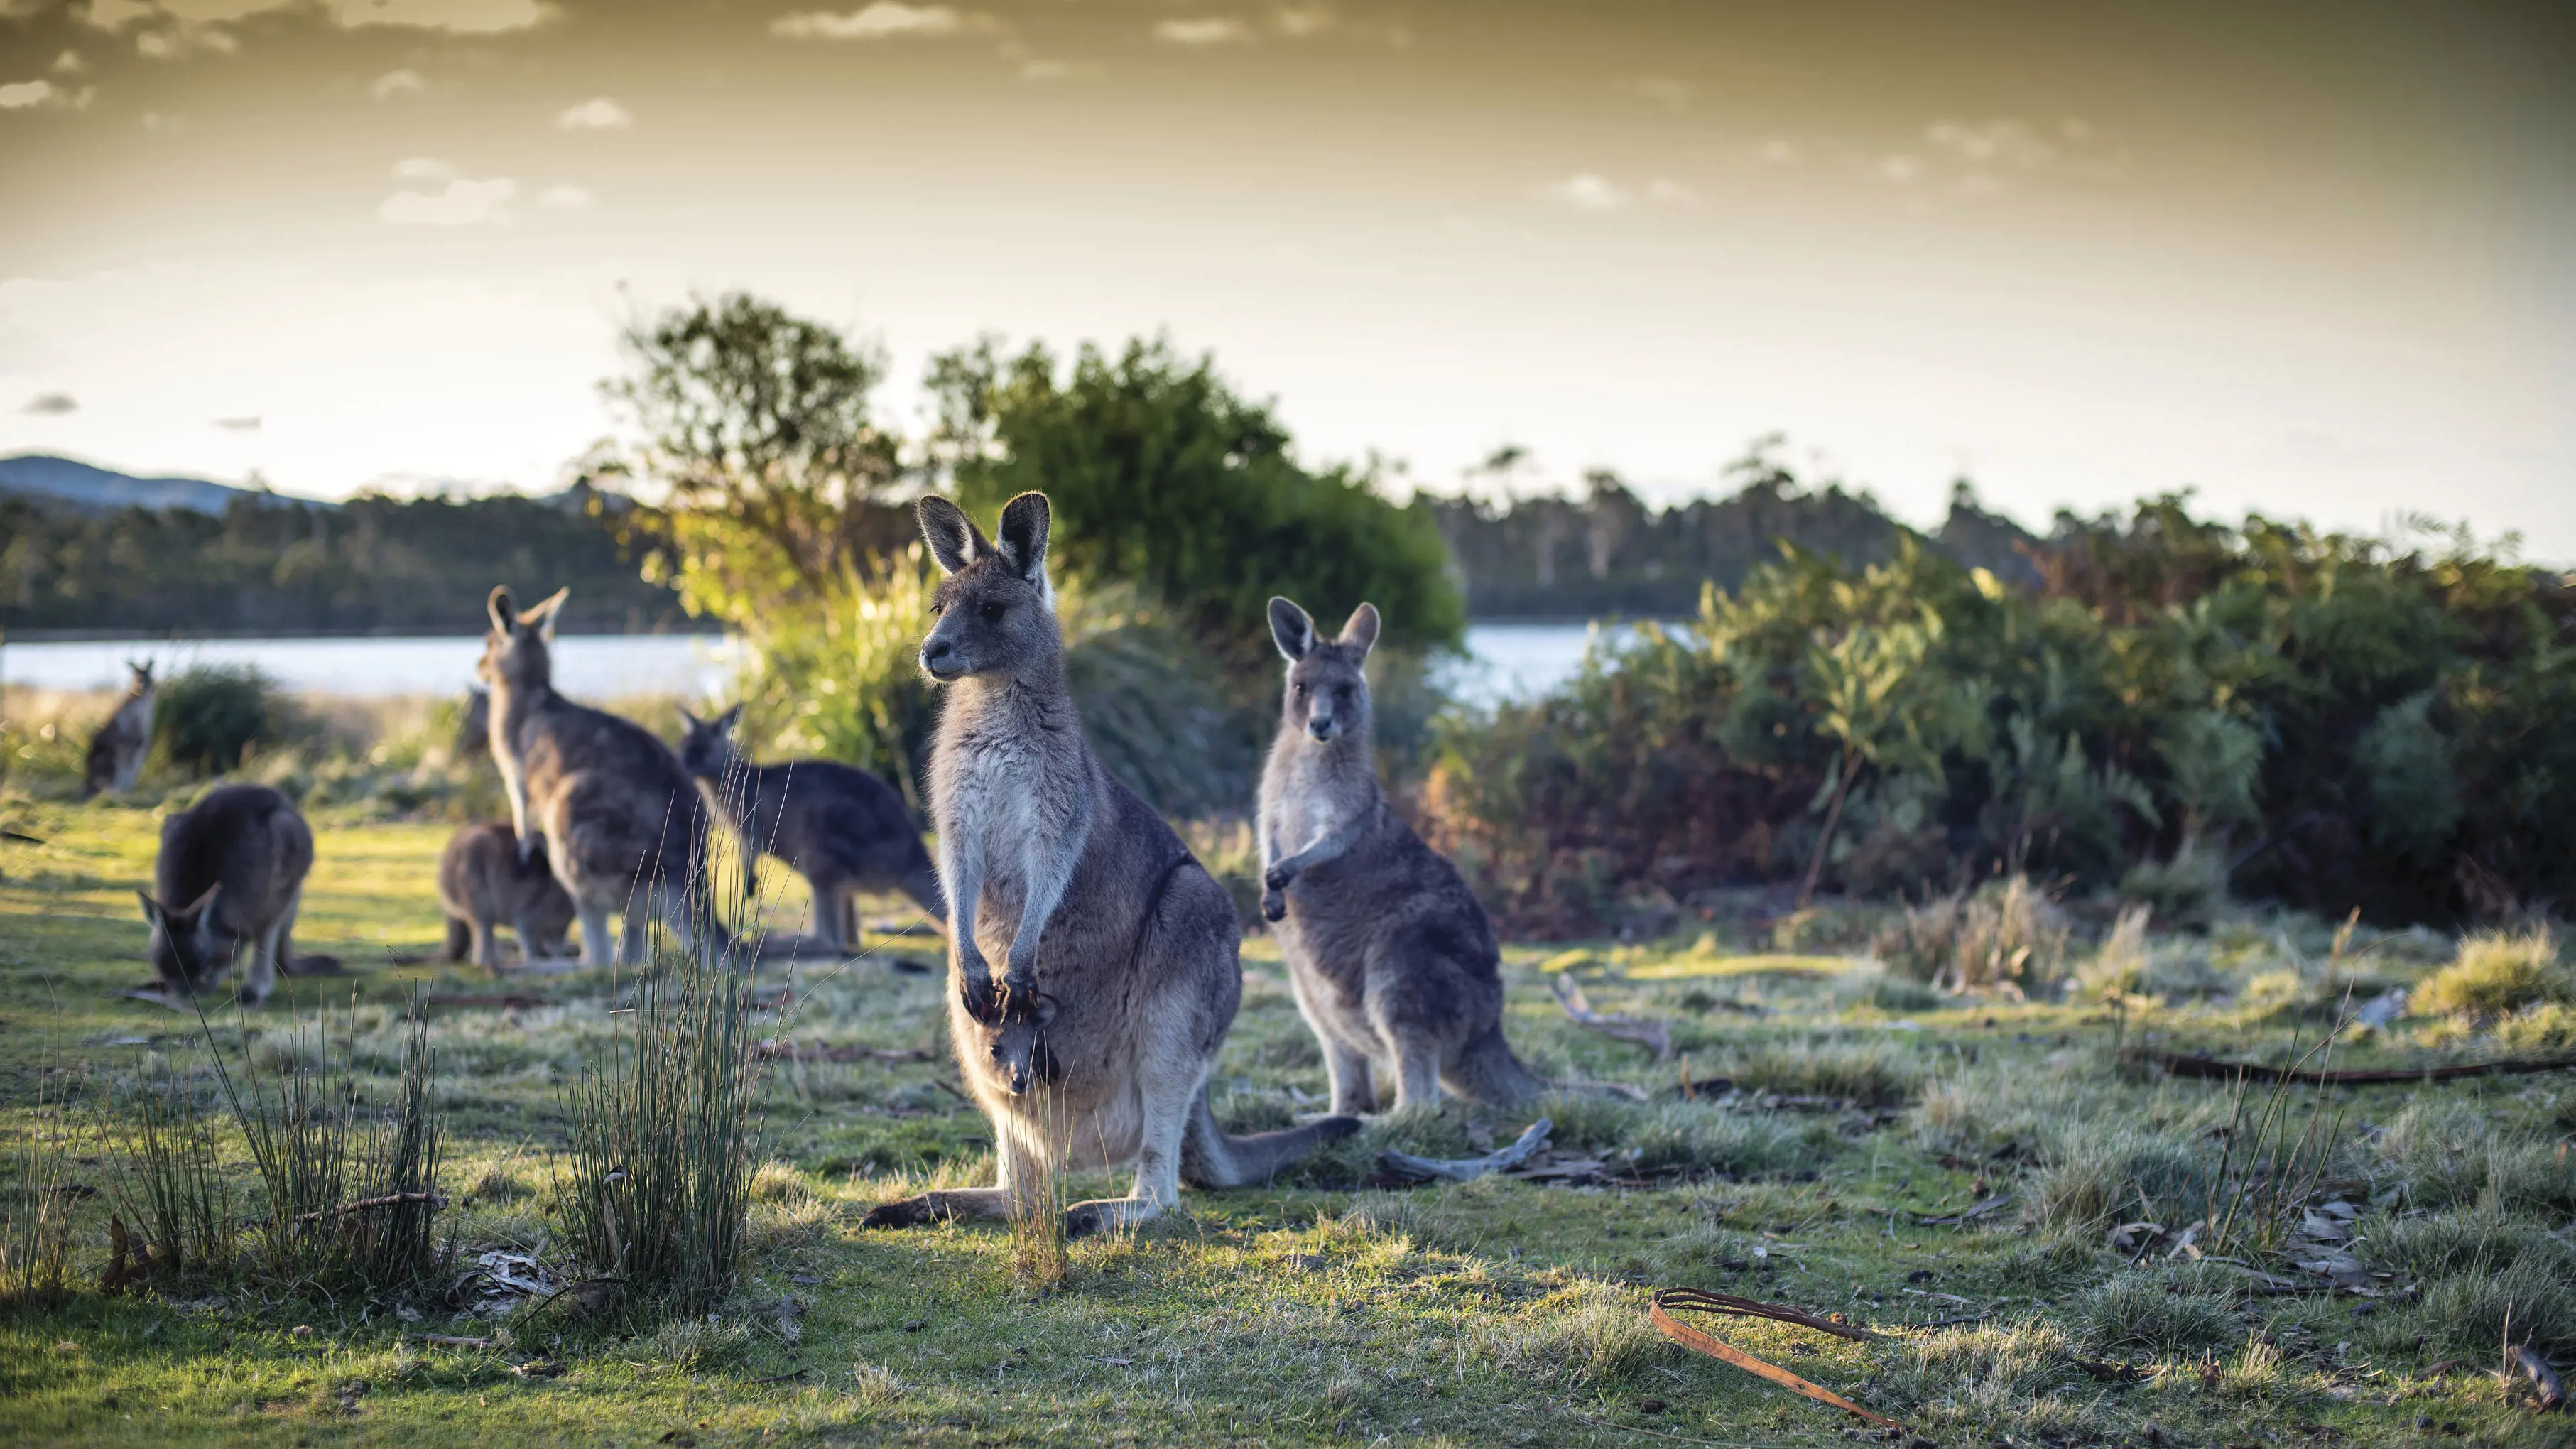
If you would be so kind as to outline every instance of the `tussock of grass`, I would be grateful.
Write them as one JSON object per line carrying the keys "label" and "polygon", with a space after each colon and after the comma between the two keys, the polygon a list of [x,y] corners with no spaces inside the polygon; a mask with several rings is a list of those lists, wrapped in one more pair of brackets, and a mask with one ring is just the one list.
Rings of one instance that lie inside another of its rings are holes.
{"label": "tussock of grass", "polygon": [[2063,974],[2070,929],[2063,912],[2025,876],[2017,875],[1911,908],[1873,940],[1873,954],[1895,972],[1953,991],[2003,990],[2011,994],[2035,994],[2051,988]]}
{"label": "tussock of grass", "polygon": [[2559,964],[2557,942],[2546,929],[2536,927],[2516,934],[2483,933],[2463,941],[2454,960],[2421,983],[2410,996],[2410,1009],[2421,1015],[2461,1014],[2494,1019],[2538,1003],[2576,1001],[2576,978]]}
{"label": "tussock of grass", "polygon": [[2381,1160],[2401,1173],[2409,1205],[2435,1209],[2492,1201],[2510,1208],[2564,1213],[2576,1209],[2576,1163],[2555,1144],[2523,1135],[2496,1131],[2485,1112],[2469,1100],[2427,1096],[2410,1103],[2391,1121],[2376,1145]]}
{"label": "tussock of grass", "polygon": [[2214,1155],[2196,1140],[2139,1127],[2067,1120],[2046,1136],[2041,1148],[2041,1166],[2027,1178],[2022,1195],[2023,1222],[2030,1227],[2093,1230],[2133,1213],[2171,1223],[2190,1222],[2207,1212],[2206,1198],[2219,1165]]}
{"label": "tussock of grass", "polygon": [[2071,1368],[2070,1340],[2061,1328],[2044,1320],[1943,1329],[1908,1339],[1889,1356],[1896,1360],[1882,1371],[1874,1396],[1898,1409],[1917,1432],[1945,1442],[1968,1432],[1989,1433],[2004,1429],[2070,1428],[2085,1422],[2085,1410],[2057,1396],[2081,1375]]}
{"label": "tussock of grass", "polygon": [[1742,1089],[1799,1096],[1835,1097],[1874,1107],[1907,1102],[1920,1090],[1926,1074],[1922,1062],[1908,1046],[1881,1036],[1794,1041],[1769,1041],[1716,1055],[1706,1073],[1729,1077]]}
{"label": "tussock of grass", "polygon": [[2550,1356],[2576,1348],[2576,1277],[2570,1276],[2565,1255],[2526,1253],[2498,1270],[2454,1272],[2419,1283],[2419,1300],[2409,1312],[2391,1317],[2382,1339],[2425,1342],[2425,1353],[2492,1359],[2504,1342],[2509,1317],[2513,1343],[2528,1343]]}
{"label": "tussock of grass", "polygon": [[1594,1386],[1621,1383],[1635,1376],[1659,1350],[1663,1340],[1647,1321],[1643,1293],[1594,1282],[1584,1282],[1511,1315],[1479,1320],[1469,1328],[1471,1349],[1511,1376],[1547,1382]]}
{"label": "tussock of grass", "polygon": [[2149,1353],[2161,1357],[2195,1356],[2223,1347],[2243,1333],[2226,1298],[2205,1290],[2189,1276],[2146,1270],[2123,1271],[2085,1292],[2074,1306],[2074,1317],[2089,1344],[2104,1351]]}
{"label": "tussock of grass", "polygon": [[215,1111],[201,1085],[162,1061],[149,1064],[120,1103],[121,1131],[102,1120],[101,1133],[109,1139],[102,1155],[112,1210],[131,1236],[128,1268],[169,1279],[189,1269],[201,1273],[228,1272],[236,1266],[239,1225],[231,1184],[220,1163]]}
{"label": "tussock of grass", "polygon": [[644,1343],[648,1354],[685,1372],[727,1366],[748,1358],[757,1346],[750,1327],[740,1319],[711,1315],[674,1319],[658,1326]]}
{"label": "tussock of grass", "polygon": [[4,1157],[9,1169],[5,1187],[0,1187],[0,1309],[33,1309],[54,1306],[69,1296],[72,1235],[72,1178],[60,1103],[39,1112],[36,1123],[13,1142]]}

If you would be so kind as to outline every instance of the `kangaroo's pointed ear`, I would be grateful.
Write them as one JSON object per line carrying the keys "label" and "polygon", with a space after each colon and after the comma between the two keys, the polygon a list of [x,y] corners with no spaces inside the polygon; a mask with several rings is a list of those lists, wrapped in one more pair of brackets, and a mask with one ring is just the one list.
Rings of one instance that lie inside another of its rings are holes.
{"label": "kangaroo's pointed ear", "polygon": [[686,707],[680,707],[677,711],[684,723],[684,730],[693,736],[707,728],[707,722],[702,720]]}
{"label": "kangaroo's pointed ear", "polygon": [[1275,644],[1281,654],[1291,662],[1299,660],[1312,650],[1316,641],[1312,619],[1302,608],[1285,597],[1275,596],[1268,603],[1268,616]]}
{"label": "kangaroo's pointed ear", "polygon": [[568,599],[569,589],[567,585],[536,605],[518,615],[518,622],[522,627],[534,627],[545,641],[551,642],[555,634],[557,616]]}
{"label": "kangaroo's pointed ear", "polygon": [[991,549],[990,543],[959,507],[943,497],[927,494],[916,504],[916,518],[935,560],[944,573],[954,574],[966,568]]}
{"label": "kangaroo's pointed ear", "polygon": [[511,631],[512,620],[516,611],[514,601],[506,585],[495,587],[487,600],[487,612],[493,630],[506,637]]}
{"label": "kangaroo's pointed ear", "polygon": [[1372,603],[1362,602],[1349,618],[1337,641],[1340,645],[1355,648],[1364,659],[1379,637],[1381,625],[1380,615]]}
{"label": "kangaroo's pointed ear", "polygon": [[1051,507],[1045,494],[1032,490],[1016,496],[1007,503],[1000,519],[996,548],[1006,564],[1024,581],[1046,587],[1045,559],[1051,524]]}
{"label": "kangaroo's pointed ear", "polygon": [[136,895],[141,905],[144,916],[148,924],[155,926],[161,925],[165,914],[162,908],[148,892],[137,888]]}
{"label": "kangaroo's pointed ear", "polygon": [[711,728],[718,733],[730,735],[739,723],[746,707],[746,703],[737,703],[710,722]]}
{"label": "kangaroo's pointed ear", "polygon": [[173,914],[180,918],[191,921],[202,920],[203,914],[214,904],[222,889],[222,884],[218,882],[208,888],[205,892],[186,908]]}

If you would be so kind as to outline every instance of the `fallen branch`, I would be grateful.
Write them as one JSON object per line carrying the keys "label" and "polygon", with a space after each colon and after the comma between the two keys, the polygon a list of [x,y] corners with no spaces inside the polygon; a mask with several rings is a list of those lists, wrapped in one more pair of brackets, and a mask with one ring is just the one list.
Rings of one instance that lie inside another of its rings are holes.
{"label": "fallen branch", "polygon": [[1863,1408],[1849,1400],[1673,1318],[1675,1311],[1699,1312],[1719,1316],[1760,1318],[1792,1324],[1863,1342],[1889,1336],[1821,1318],[1791,1308],[1689,1289],[1664,1289],[1653,1294],[1649,1321],[1668,1339],[1694,1351],[1724,1361],[1806,1397],[1850,1413],[1891,1430],[1904,1431],[1902,1424]]}
{"label": "fallen branch", "polygon": [[1542,1117],[1530,1125],[1511,1145],[1478,1158],[1459,1160],[1428,1159],[1390,1150],[1380,1153],[1378,1166],[1384,1174],[1403,1181],[1420,1182],[1436,1180],[1465,1181],[1516,1167],[1544,1148],[1553,1127],[1552,1119]]}
{"label": "fallen branch", "polygon": [[2491,1075],[2527,1074],[2576,1069],[2576,1055],[2545,1059],[2513,1059],[2484,1063],[2393,1069],[2334,1070],[2282,1068],[2255,1063],[2233,1063],[2197,1055],[2158,1053],[2151,1059],[2173,1076],[2192,1079],[2274,1082],[2288,1081],[2308,1085],[2355,1085],[2445,1081]]}
{"label": "fallen branch", "polygon": [[1669,1022],[1621,1014],[1601,1014],[1592,1009],[1581,987],[1573,981],[1570,974],[1559,974],[1551,977],[1551,986],[1565,1013],[1575,1024],[1610,1037],[1646,1047],[1658,1063],[1669,1059],[1672,1052]]}
{"label": "fallen branch", "polygon": [[496,1347],[495,1341],[489,1338],[460,1336],[426,1333],[415,1333],[406,1336],[415,1341],[450,1347],[485,1349]]}
{"label": "fallen branch", "polygon": [[443,1196],[431,1191],[393,1193],[299,1215],[293,1221],[301,1223],[383,1208],[427,1203],[435,1211],[448,1207],[448,1200]]}
{"label": "fallen branch", "polygon": [[2009,1195],[1997,1195],[1985,1199],[1958,1214],[1919,1218],[1918,1223],[1923,1226],[1944,1226],[1963,1225],[1997,1210],[2013,1201]]}

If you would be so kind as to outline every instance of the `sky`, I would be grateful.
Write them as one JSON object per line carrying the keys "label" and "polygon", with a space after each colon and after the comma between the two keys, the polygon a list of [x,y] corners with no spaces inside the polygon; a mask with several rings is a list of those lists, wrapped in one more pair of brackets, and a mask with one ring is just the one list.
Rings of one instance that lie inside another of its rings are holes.
{"label": "sky", "polygon": [[2557,5],[2333,3],[1679,3],[1458,0],[1405,5],[897,0],[0,0],[0,452],[57,451],[129,471],[262,480],[289,493],[557,487],[567,462],[619,424],[599,395],[624,327],[693,296],[745,288],[879,341],[893,361],[884,421],[919,426],[923,361],[984,332],[1068,348],[1160,331],[1276,407],[1310,461],[1384,457],[1389,488],[1454,490],[1506,443],[1531,450],[1524,491],[1608,467],[1657,502],[1713,490],[1754,438],[1782,434],[1781,458],[1935,523],[1957,476],[2027,523],[2190,486],[2205,506],[2375,531],[2415,513],[2521,537],[2528,557],[2576,563],[2576,29]]}

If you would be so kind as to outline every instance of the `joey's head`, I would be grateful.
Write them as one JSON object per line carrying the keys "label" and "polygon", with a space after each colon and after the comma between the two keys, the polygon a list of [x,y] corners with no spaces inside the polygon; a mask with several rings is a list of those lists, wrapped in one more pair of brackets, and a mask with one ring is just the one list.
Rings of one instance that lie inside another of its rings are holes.
{"label": "joey's head", "polygon": [[149,930],[149,957],[157,975],[164,981],[192,986],[230,963],[216,937],[213,907],[221,891],[220,884],[208,888],[198,899],[184,908],[170,907],[139,889],[137,893]]}
{"label": "joey's head", "polygon": [[1380,619],[1375,606],[1364,602],[1352,613],[1338,639],[1321,640],[1308,613],[1285,597],[1273,597],[1268,608],[1274,641],[1288,664],[1281,725],[1285,731],[1321,744],[1347,737],[1365,742],[1369,737],[1371,705],[1364,664],[1379,635]]}
{"label": "joey's head", "polygon": [[1049,503],[1042,493],[1026,492],[1010,500],[1002,512],[997,539],[988,540],[953,502],[937,496],[924,496],[917,508],[918,521],[936,562],[946,575],[933,596],[931,608],[937,621],[920,649],[920,664],[935,680],[946,682],[969,676],[1013,677],[1054,667],[1061,660],[1062,646],[1045,559],[1050,519]]}
{"label": "joey's head", "polygon": [[485,652],[477,668],[478,677],[494,689],[528,691],[549,688],[551,675],[550,647],[555,631],[556,618],[570,591],[566,587],[527,610],[517,611],[507,586],[498,586],[491,593],[487,608],[489,620]]}
{"label": "joey's head", "polygon": [[678,751],[681,764],[692,777],[718,781],[742,762],[732,733],[740,721],[745,706],[738,704],[711,719],[702,720],[686,709],[680,711],[686,731]]}

